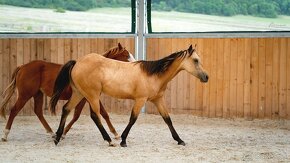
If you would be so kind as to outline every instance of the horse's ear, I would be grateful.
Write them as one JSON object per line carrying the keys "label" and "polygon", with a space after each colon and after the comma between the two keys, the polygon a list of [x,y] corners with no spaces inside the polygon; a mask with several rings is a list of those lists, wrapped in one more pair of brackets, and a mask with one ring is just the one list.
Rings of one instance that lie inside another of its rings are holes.
{"label": "horse's ear", "polygon": [[118,42],[118,46],[119,50],[123,49],[122,45],[119,43]]}
{"label": "horse's ear", "polygon": [[188,53],[189,51],[190,55],[193,51],[192,45],[190,45],[188,49]]}

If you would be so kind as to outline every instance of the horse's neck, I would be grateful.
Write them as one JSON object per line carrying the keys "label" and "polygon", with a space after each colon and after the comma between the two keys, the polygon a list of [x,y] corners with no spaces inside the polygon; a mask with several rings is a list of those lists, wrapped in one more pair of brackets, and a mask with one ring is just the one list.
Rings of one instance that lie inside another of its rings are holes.
{"label": "horse's neck", "polygon": [[168,69],[165,73],[160,76],[160,79],[163,84],[163,85],[168,83],[169,82],[182,70],[181,65],[182,61],[178,59],[179,60],[174,61],[174,62]]}

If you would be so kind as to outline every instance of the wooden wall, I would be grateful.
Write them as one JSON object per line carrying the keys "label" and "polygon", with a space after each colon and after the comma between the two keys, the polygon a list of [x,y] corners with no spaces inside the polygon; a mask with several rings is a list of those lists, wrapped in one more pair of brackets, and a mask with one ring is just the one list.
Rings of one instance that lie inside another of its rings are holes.
{"label": "wooden wall", "polygon": [[[209,117],[223,117],[228,118],[232,117],[259,118],[285,118],[290,119],[290,38],[201,38],[197,39],[191,38],[149,38],[147,41],[147,60],[159,59],[176,51],[186,49],[191,44],[197,44],[197,49],[202,59],[204,67],[208,72],[210,77],[208,83],[204,84],[199,82],[196,78],[191,76],[185,72],[182,72],[170,82],[166,95],[166,101],[169,111],[174,114],[188,114]],[[93,52],[101,53],[120,42],[130,51],[134,54],[134,39],[130,38],[106,39],[108,38],[84,39],[71,39],[56,38],[52,39],[0,39],[0,92],[2,93],[9,83],[11,74],[16,67],[36,59],[44,60],[61,64],[71,59],[76,59],[81,56]],[[102,101],[109,112],[124,114],[130,114],[132,103],[130,100],[119,100],[111,98],[107,96],[103,96]],[[33,110],[33,102],[31,99],[19,115],[34,115]],[[154,113],[158,114],[156,108],[150,103],[146,103],[147,113]],[[88,114],[87,106],[83,113]],[[15,95],[10,105],[15,101]],[[60,102],[59,107],[64,104]],[[44,111],[49,114],[47,110]]]}
{"label": "wooden wall", "polygon": [[[135,53],[134,38],[106,38],[86,39],[82,38],[78,39],[62,38],[54,38],[52,39],[0,39],[0,84],[0,90],[1,94],[8,85],[10,81],[11,75],[16,67],[27,63],[33,60],[43,60],[56,63],[62,64],[66,62],[71,59],[76,59],[84,55],[88,54],[92,52],[96,52],[101,54],[112,47],[117,46],[118,41],[128,50],[133,54]],[[114,113],[130,113],[131,103],[133,103],[128,100],[120,100],[111,98],[107,96],[102,96],[102,100],[106,108],[110,112],[114,108]],[[25,106],[19,114],[20,115],[34,115],[33,108],[33,100],[30,100]],[[11,107],[14,103],[16,98],[16,94],[15,92],[9,105]],[[89,110],[87,104],[86,107],[83,111],[84,114],[88,114]],[[61,101],[58,105],[58,112],[61,111],[60,107],[65,103]],[[49,114],[49,110],[45,109],[45,114]],[[49,102],[49,98],[46,98],[46,101]],[[2,102],[2,96],[0,99]]]}
{"label": "wooden wall", "polygon": [[[197,50],[202,59],[203,64],[209,75],[209,82],[205,84],[199,82],[199,80],[185,72],[182,72],[172,80],[166,93],[166,103],[171,113],[179,113],[195,115],[207,117],[223,117],[227,118],[232,117],[259,118],[286,118],[290,119],[290,38],[205,38],[196,39],[161,38],[151,38],[147,40],[147,60],[159,59],[176,51],[186,49],[191,44],[197,44]],[[158,113],[152,104],[147,104],[147,113]]]}

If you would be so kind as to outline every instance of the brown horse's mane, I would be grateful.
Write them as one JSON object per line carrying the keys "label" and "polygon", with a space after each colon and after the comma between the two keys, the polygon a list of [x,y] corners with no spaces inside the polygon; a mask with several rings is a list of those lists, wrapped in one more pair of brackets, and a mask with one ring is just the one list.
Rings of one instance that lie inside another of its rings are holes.
{"label": "brown horse's mane", "polygon": [[[113,58],[108,56],[113,56],[117,54],[118,54],[119,50],[118,46],[116,47],[114,47],[110,49],[103,54],[102,55],[107,58]],[[124,50],[123,48],[122,50]]]}
{"label": "brown horse's mane", "polygon": [[[184,58],[188,53],[187,49],[182,51],[179,51],[171,54],[171,55],[165,57],[159,60],[151,61],[138,61],[135,63],[139,63],[141,67],[141,69],[149,75],[160,75],[167,71],[168,69],[177,58]],[[192,54],[193,53],[189,54],[191,56]]]}

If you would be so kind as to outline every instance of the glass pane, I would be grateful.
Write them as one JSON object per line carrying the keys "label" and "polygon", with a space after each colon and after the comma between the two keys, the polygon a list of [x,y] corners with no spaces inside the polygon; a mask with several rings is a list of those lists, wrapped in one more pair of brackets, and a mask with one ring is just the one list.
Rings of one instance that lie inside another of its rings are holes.
{"label": "glass pane", "polygon": [[27,32],[31,33],[36,32],[131,32],[131,0],[113,0],[115,1],[107,0],[33,0],[35,1],[27,0],[0,0],[0,32]]}
{"label": "glass pane", "polygon": [[152,0],[151,9],[152,7],[152,32],[205,32],[228,31],[290,31],[290,0],[185,0],[181,1],[177,0]]}

